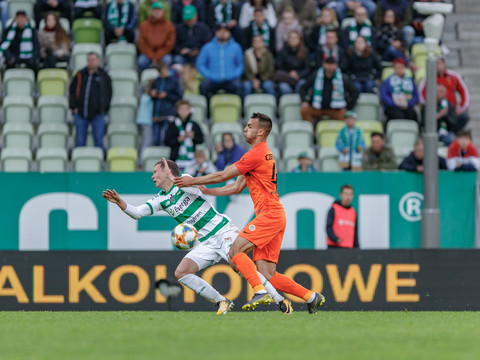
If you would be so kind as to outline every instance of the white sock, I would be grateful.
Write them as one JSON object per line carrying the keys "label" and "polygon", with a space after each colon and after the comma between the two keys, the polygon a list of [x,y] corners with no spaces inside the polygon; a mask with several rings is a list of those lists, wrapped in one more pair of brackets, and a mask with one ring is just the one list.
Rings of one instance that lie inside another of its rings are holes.
{"label": "white sock", "polygon": [[192,274],[188,274],[183,277],[178,280],[178,281],[194,291],[199,295],[203,297],[216,303],[216,302],[221,301],[227,299],[223,296],[209,284],[204,280],[196,275]]}
{"label": "white sock", "polygon": [[307,302],[308,303],[310,303],[315,299],[316,293],[314,292],[311,296]]}
{"label": "white sock", "polygon": [[279,304],[281,302],[285,299],[284,297],[280,295],[270,282],[259,272],[257,271],[263,286],[264,286],[267,292],[271,295],[275,302],[275,303]]}

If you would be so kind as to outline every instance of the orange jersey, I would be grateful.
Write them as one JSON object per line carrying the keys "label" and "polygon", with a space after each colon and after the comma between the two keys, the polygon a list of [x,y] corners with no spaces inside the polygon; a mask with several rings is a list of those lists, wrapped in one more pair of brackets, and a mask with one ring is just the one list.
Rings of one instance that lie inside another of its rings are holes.
{"label": "orange jersey", "polygon": [[241,159],[235,163],[236,168],[245,176],[246,181],[254,206],[256,215],[265,210],[273,210],[277,209],[283,211],[283,206],[281,205],[277,191],[277,173],[276,164],[273,155],[265,141],[260,143],[243,155]]}

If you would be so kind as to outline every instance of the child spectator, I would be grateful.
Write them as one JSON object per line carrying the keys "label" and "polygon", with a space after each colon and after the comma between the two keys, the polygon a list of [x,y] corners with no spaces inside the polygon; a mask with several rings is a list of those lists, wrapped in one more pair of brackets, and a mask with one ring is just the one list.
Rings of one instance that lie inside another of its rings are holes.
{"label": "child spectator", "polygon": [[195,162],[190,166],[185,169],[184,173],[194,176],[194,177],[207,175],[216,171],[216,167],[212,163],[212,162],[206,159],[205,151],[201,149],[197,149],[195,152]]}
{"label": "child spectator", "polygon": [[316,171],[312,164],[312,160],[306,151],[304,152],[300,152],[298,156],[298,166],[294,167],[291,171],[293,173],[312,173],[316,172]]}
{"label": "child spectator", "polygon": [[471,136],[470,131],[460,131],[457,135],[457,139],[453,141],[448,150],[447,164],[448,170],[459,171],[478,171],[480,168],[480,160],[477,149],[471,141]]}
{"label": "child spectator", "polygon": [[362,130],[358,127],[355,124],[357,117],[356,113],[353,111],[347,111],[344,116],[344,119],[346,126],[339,131],[336,142],[336,147],[339,152],[339,166],[346,170],[361,170],[363,153],[366,147]]}
{"label": "child spectator", "polygon": [[[414,172],[423,173],[424,169],[423,163],[424,157],[424,144],[422,138],[417,138],[414,145],[414,150],[405,158],[403,160],[399,166],[399,169]],[[441,157],[438,157],[439,161],[439,170],[446,170],[447,168],[445,159]]]}
{"label": "child spectator", "polygon": [[[137,125],[141,128],[142,138],[142,142],[140,146],[139,157],[139,164],[141,167],[141,155],[144,149],[153,145],[153,124],[152,120],[153,108],[153,100],[150,94],[150,90],[155,79],[148,80],[148,82],[143,93],[140,98],[136,120]],[[164,143],[161,143],[157,145],[164,145]]]}

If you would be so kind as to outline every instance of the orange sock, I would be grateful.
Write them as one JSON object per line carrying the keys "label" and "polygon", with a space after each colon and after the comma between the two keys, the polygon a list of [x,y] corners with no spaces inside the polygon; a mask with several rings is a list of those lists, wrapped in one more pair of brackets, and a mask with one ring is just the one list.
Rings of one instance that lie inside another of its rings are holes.
{"label": "orange sock", "polygon": [[256,267],[252,260],[244,253],[237,253],[232,259],[233,263],[235,264],[237,268],[244,277],[252,287],[255,293],[262,290],[265,290],[259,277],[257,273]]}
{"label": "orange sock", "polygon": [[308,301],[313,293],[313,292],[300,285],[290,278],[280,273],[276,272],[273,277],[269,280],[273,287],[278,290],[288,294],[294,295],[306,301]]}

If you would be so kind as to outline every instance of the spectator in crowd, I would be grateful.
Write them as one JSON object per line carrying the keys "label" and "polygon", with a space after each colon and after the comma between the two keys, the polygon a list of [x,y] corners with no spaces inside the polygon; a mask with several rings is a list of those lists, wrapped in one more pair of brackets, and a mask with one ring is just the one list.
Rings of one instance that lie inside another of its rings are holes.
{"label": "spectator in crowd", "polygon": [[3,55],[5,63],[7,68],[12,68],[23,64],[35,71],[37,70],[37,59],[39,58],[40,48],[36,30],[31,25],[25,11],[20,10],[16,12],[15,18],[12,24],[6,29],[2,44],[0,46],[0,54]]}
{"label": "spectator in crowd", "polygon": [[76,19],[83,18],[88,13],[92,13],[95,18],[100,19],[101,19],[102,15],[102,8],[100,4],[99,0],[74,0],[74,18]]}
{"label": "spectator in crowd", "polygon": [[308,51],[304,45],[301,33],[295,31],[290,32],[288,40],[276,58],[276,68],[275,77],[280,95],[280,96],[294,92],[298,92],[300,88],[305,81],[305,77],[309,74],[310,70]]}
{"label": "spectator in crowd", "polygon": [[345,170],[361,170],[363,153],[366,147],[363,132],[360,128],[355,125],[357,118],[357,114],[353,111],[347,111],[344,116],[345,126],[339,131],[336,142],[336,147],[339,152],[339,166]]}
{"label": "spectator in crowd", "polygon": [[[150,94],[150,90],[152,86],[154,79],[150,79],[147,83],[145,90],[140,97],[136,120],[136,124],[141,128],[142,138],[142,142],[140,146],[139,157],[139,166],[142,166],[141,159],[141,155],[144,149],[153,145],[153,123],[152,119],[153,115],[153,100]],[[163,143],[158,145],[165,145]]]}
{"label": "spectator in crowd", "polygon": [[282,0],[277,10],[278,17],[281,17],[285,9],[290,7],[292,7],[300,24],[305,31],[307,35],[311,32],[315,24],[317,19],[317,15],[316,6],[315,0]]}
{"label": "spectator in crowd", "polygon": [[[335,11],[331,8],[324,8],[321,13],[319,19],[318,24],[313,27],[312,31],[308,37],[306,37],[306,43],[310,51],[314,52],[317,47],[323,47],[326,43],[327,30],[338,30],[338,23]],[[338,37],[337,40],[338,43]]]}
{"label": "spectator in crowd", "polygon": [[170,159],[176,162],[182,172],[186,167],[193,165],[195,161],[194,157],[196,145],[203,143],[204,137],[201,129],[197,123],[191,119],[191,106],[189,100],[181,100],[177,102],[177,114],[174,121],[170,123],[166,133],[165,144],[171,148]]}
{"label": "spectator in crowd", "polygon": [[368,13],[368,18],[372,18],[376,10],[377,6],[374,0],[337,0],[335,8],[338,18],[340,22],[347,17],[349,12],[353,12],[355,14],[358,9],[363,7],[365,10],[365,15],[367,18],[367,11]]}
{"label": "spectator in crowd", "polygon": [[164,6],[165,19],[171,21],[171,11],[170,2],[167,0],[145,0],[140,3],[138,12],[137,23],[139,25],[143,22],[149,18],[152,12],[152,6],[155,2],[159,2],[163,4]]}
{"label": "spectator in crowd", "polygon": [[139,31],[139,36],[137,45],[140,55],[138,58],[138,65],[142,71],[147,68],[153,63],[154,67],[159,61],[165,61],[169,66],[172,62],[172,58],[171,53],[174,47],[176,39],[176,29],[172,22],[166,19],[165,16],[164,5],[160,2],[155,2],[152,6],[152,12],[149,18],[140,24]]}
{"label": "spectator in crowd", "polygon": [[385,144],[385,139],[383,134],[378,132],[373,132],[371,135],[371,146],[365,151],[363,155],[362,168],[365,170],[383,170],[396,169],[397,167],[395,155],[392,149]]}
{"label": "spectator in crowd", "polygon": [[358,90],[348,77],[339,69],[335,58],[329,57],[319,69],[314,73],[310,77],[307,81],[300,89],[300,95],[302,100],[301,111],[302,119],[309,121],[313,123],[315,118],[319,118],[327,115],[330,119],[343,120],[345,112],[353,108],[359,95]]}
{"label": "spectator in crowd", "polygon": [[184,21],[182,20],[183,16],[183,9],[185,6],[192,5],[196,8],[198,17],[198,21],[205,23],[207,23],[207,12],[205,2],[201,0],[174,0],[172,7],[172,22],[176,24],[180,24]]}
{"label": "spectator in crowd", "polygon": [[[414,145],[414,150],[405,158],[403,160],[399,166],[399,169],[419,173],[423,173],[424,169],[423,163],[424,155],[424,144],[422,138],[417,138]],[[446,170],[447,168],[445,159],[442,157],[438,157],[439,161],[439,170]]]}
{"label": "spectator in crowd", "polygon": [[390,9],[385,11],[380,27],[377,28],[375,32],[375,42],[376,50],[381,56],[383,61],[392,61],[397,58],[403,58],[408,66],[408,60],[406,53],[407,45],[401,32],[398,26],[398,18],[393,10]]}
{"label": "spectator in crowd", "polygon": [[316,171],[313,165],[312,164],[312,160],[311,158],[305,150],[304,152],[300,152],[298,156],[298,166],[294,167],[291,171],[293,173],[315,173]]}
{"label": "spectator in crowd", "polygon": [[68,62],[70,49],[70,38],[59,22],[58,16],[53,12],[49,12],[45,18],[45,27],[38,32],[38,38],[40,46],[40,54],[44,64],[44,68],[55,68],[58,61],[59,62]]}
{"label": "spectator in crowd", "polygon": [[348,69],[347,71],[354,84],[360,92],[367,93],[376,93],[376,80],[381,76],[381,65],[371,47],[367,43],[366,39],[362,36],[360,36],[355,40],[354,47],[349,50],[348,59]]}
{"label": "spectator in crowd", "polygon": [[42,18],[46,17],[47,13],[53,12],[59,17],[65,18],[72,22],[71,11],[71,4],[70,0],[36,0],[34,7],[34,17],[36,25],[38,28]]}
{"label": "spectator in crowd", "polygon": [[240,12],[240,8],[243,3],[238,3],[232,0],[215,0],[211,8],[211,20],[209,24],[215,30],[218,25],[222,24],[226,24],[229,29],[236,39],[240,38],[240,33],[238,24]]}
{"label": "spectator in crowd", "polygon": [[355,210],[352,206],[352,202],[354,195],[354,191],[351,185],[346,184],[341,187],[340,200],[336,200],[332,205],[327,214],[327,223],[326,227],[327,239],[327,245],[329,249],[335,248],[334,249],[359,248],[357,218],[357,214]]}
{"label": "spectator in crowd", "polygon": [[194,64],[196,60],[200,50],[211,38],[210,30],[206,24],[198,21],[198,15],[196,9],[193,5],[188,5],[183,8],[183,23],[176,26],[176,42],[174,51],[175,55],[173,61],[176,64]]}
{"label": "spectator in crowd", "polygon": [[216,143],[217,159],[215,165],[218,171],[224,170],[228,166],[238,161],[243,155],[247,151],[242,147],[236,143],[232,133],[224,133],[222,136],[222,142],[217,144]]}
{"label": "spectator in crowd", "polygon": [[418,101],[419,95],[413,78],[411,77],[405,72],[406,64],[404,58],[398,58],[393,61],[394,73],[381,84],[380,96],[384,106],[384,111],[388,120],[395,119],[408,119],[417,121],[417,115],[414,107]]}
{"label": "spectator in crowd", "polygon": [[364,7],[360,6],[356,8],[354,18],[351,24],[346,27],[343,31],[342,37],[342,41],[341,45],[346,51],[353,46],[355,41],[358,36],[363,36],[367,41],[368,45],[372,46],[373,30],[372,26],[367,22],[367,11]]}
{"label": "spectator in crowd", "polygon": [[[446,146],[448,146],[452,143],[455,138],[455,132],[454,132],[456,121],[456,117],[455,106],[449,102],[446,96],[446,87],[442,84],[437,84],[437,113],[436,115],[439,140],[441,142]],[[423,124],[425,124],[425,108],[423,108]]]}
{"label": "spectator in crowd", "polygon": [[136,14],[134,5],[128,0],[117,0],[115,1],[111,1],[107,6],[105,14],[104,24],[105,40],[107,45],[115,41],[120,42],[126,41],[130,43],[134,43],[134,30],[136,23]]}
{"label": "spectator in crowd", "polygon": [[242,29],[246,28],[250,25],[253,20],[254,10],[255,8],[259,7],[263,8],[264,14],[269,26],[272,28],[276,28],[277,24],[277,17],[273,6],[270,0],[247,0],[243,5],[240,12],[239,21],[239,25]]}
{"label": "spectator in crowd", "polygon": [[165,138],[168,127],[175,117],[176,108],[176,104],[182,97],[182,93],[179,82],[175,77],[171,75],[168,65],[161,61],[157,68],[159,72],[159,76],[156,78],[151,87],[149,93],[153,101],[153,142],[156,147],[165,144]]}
{"label": "spectator in crowd", "polygon": [[[444,58],[437,58],[437,84],[441,84],[445,86],[447,91],[446,96],[447,100],[456,107],[456,111],[457,119],[455,128],[455,132],[458,132],[463,129],[469,120],[468,110],[470,103],[470,99],[469,90],[459,74],[448,69]],[[421,83],[419,87],[421,104],[425,104],[426,84],[426,77]],[[460,101],[457,101],[457,96],[459,97]]]}
{"label": "spectator in crowd", "polygon": [[224,90],[228,93],[236,94],[242,96],[242,86],[240,78],[243,73],[244,68],[242,47],[231,38],[231,33],[226,24],[221,24],[216,31],[215,36],[211,41],[204,45],[201,49],[196,62],[196,67],[200,73],[204,78],[200,85],[200,92],[209,99],[214,94],[220,90]]}
{"label": "spectator in crowd", "polygon": [[389,11],[395,15],[395,26],[401,31],[402,37],[405,41],[407,49],[412,44],[413,38],[415,34],[415,29],[411,26],[412,20],[412,8],[410,0],[379,0],[375,17],[375,24],[381,24],[385,21],[385,17]]}
{"label": "spectator in crowd", "polygon": [[253,36],[252,47],[245,51],[244,58],[244,70],[243,93],[244,97],[253,92],[258,92],[262,91],[266,93],[274,96],[276,95],[273,81],[275,69],[273,54],[266,48],[263,37],[260,35]]}
{"label": "spectator in crowd", "polygon": [[195,177],[207,175],[216,171],[217,171],[216,167],[214,166],[212,162],[206,159],[205,151],[202,149],[197,149],[195,152],[195,162],[191,165],[186,168],[185,169],[184,173],[188,174]]}
{"label": "spectator in crowd", "polygon": [[88,132],[88,126],[91,125],[93,136],[95,146],[104,149],[103,142],[103,138],[105,131],[105,114],[109,110],[112,93],[111,79],[106,71],[100,67],[100,56],[96,53],[92,52],[87,55],[87,67],[82,69],[76,73],[71,82],[69,92],[69,104],[74,114],[74,122],[76,130],[76,146],[85,146]]}
{"label": "spectator in crowd", "polygon": [[285,7],[281,15],[281,20],[278,25],[275,31],[275,50],[278,54],[281,51],[284,45],[288,41],[288,37],[291,31],[296,31],[302,34],[303,30],[297,19],[294,11],[292,7]]}
{"label": "spectator in crowd", "polygon": [[470,131],[465,131],[463,130],[458,132],[457,137],[450,146],[448,150],[447,165],[447,169],[455,171],[478,171],[480,168],[480,160],[477,148],[473,144],[471,141],[471,136]]}
{"label": "spectator in crowd", "polygon": [[337,30],[333,29],[327,29],[326,34],[325,40],[325,44],[321,46],[314,46],[314,55],[312,58],[316,68],[322,66],[323,62],[329,57],[336,59],[338,65],[341,70],[345,72],[348,70],[348,62],[347,55],[345,51],[339,44],[338,34]]}
{"label": "spectator in crowd", "polygon": [[259,7],[254,10],[254,19],[248,27],[243,30],[243,46],[245,50],[249,48],[252,44],[252,38],[257,35],[261,35],[264,41],[265,45],[270,51],[273,55],[275,52],[275,29],[269,26],[268,22],[266,21],[265,16],[261,7]]}

